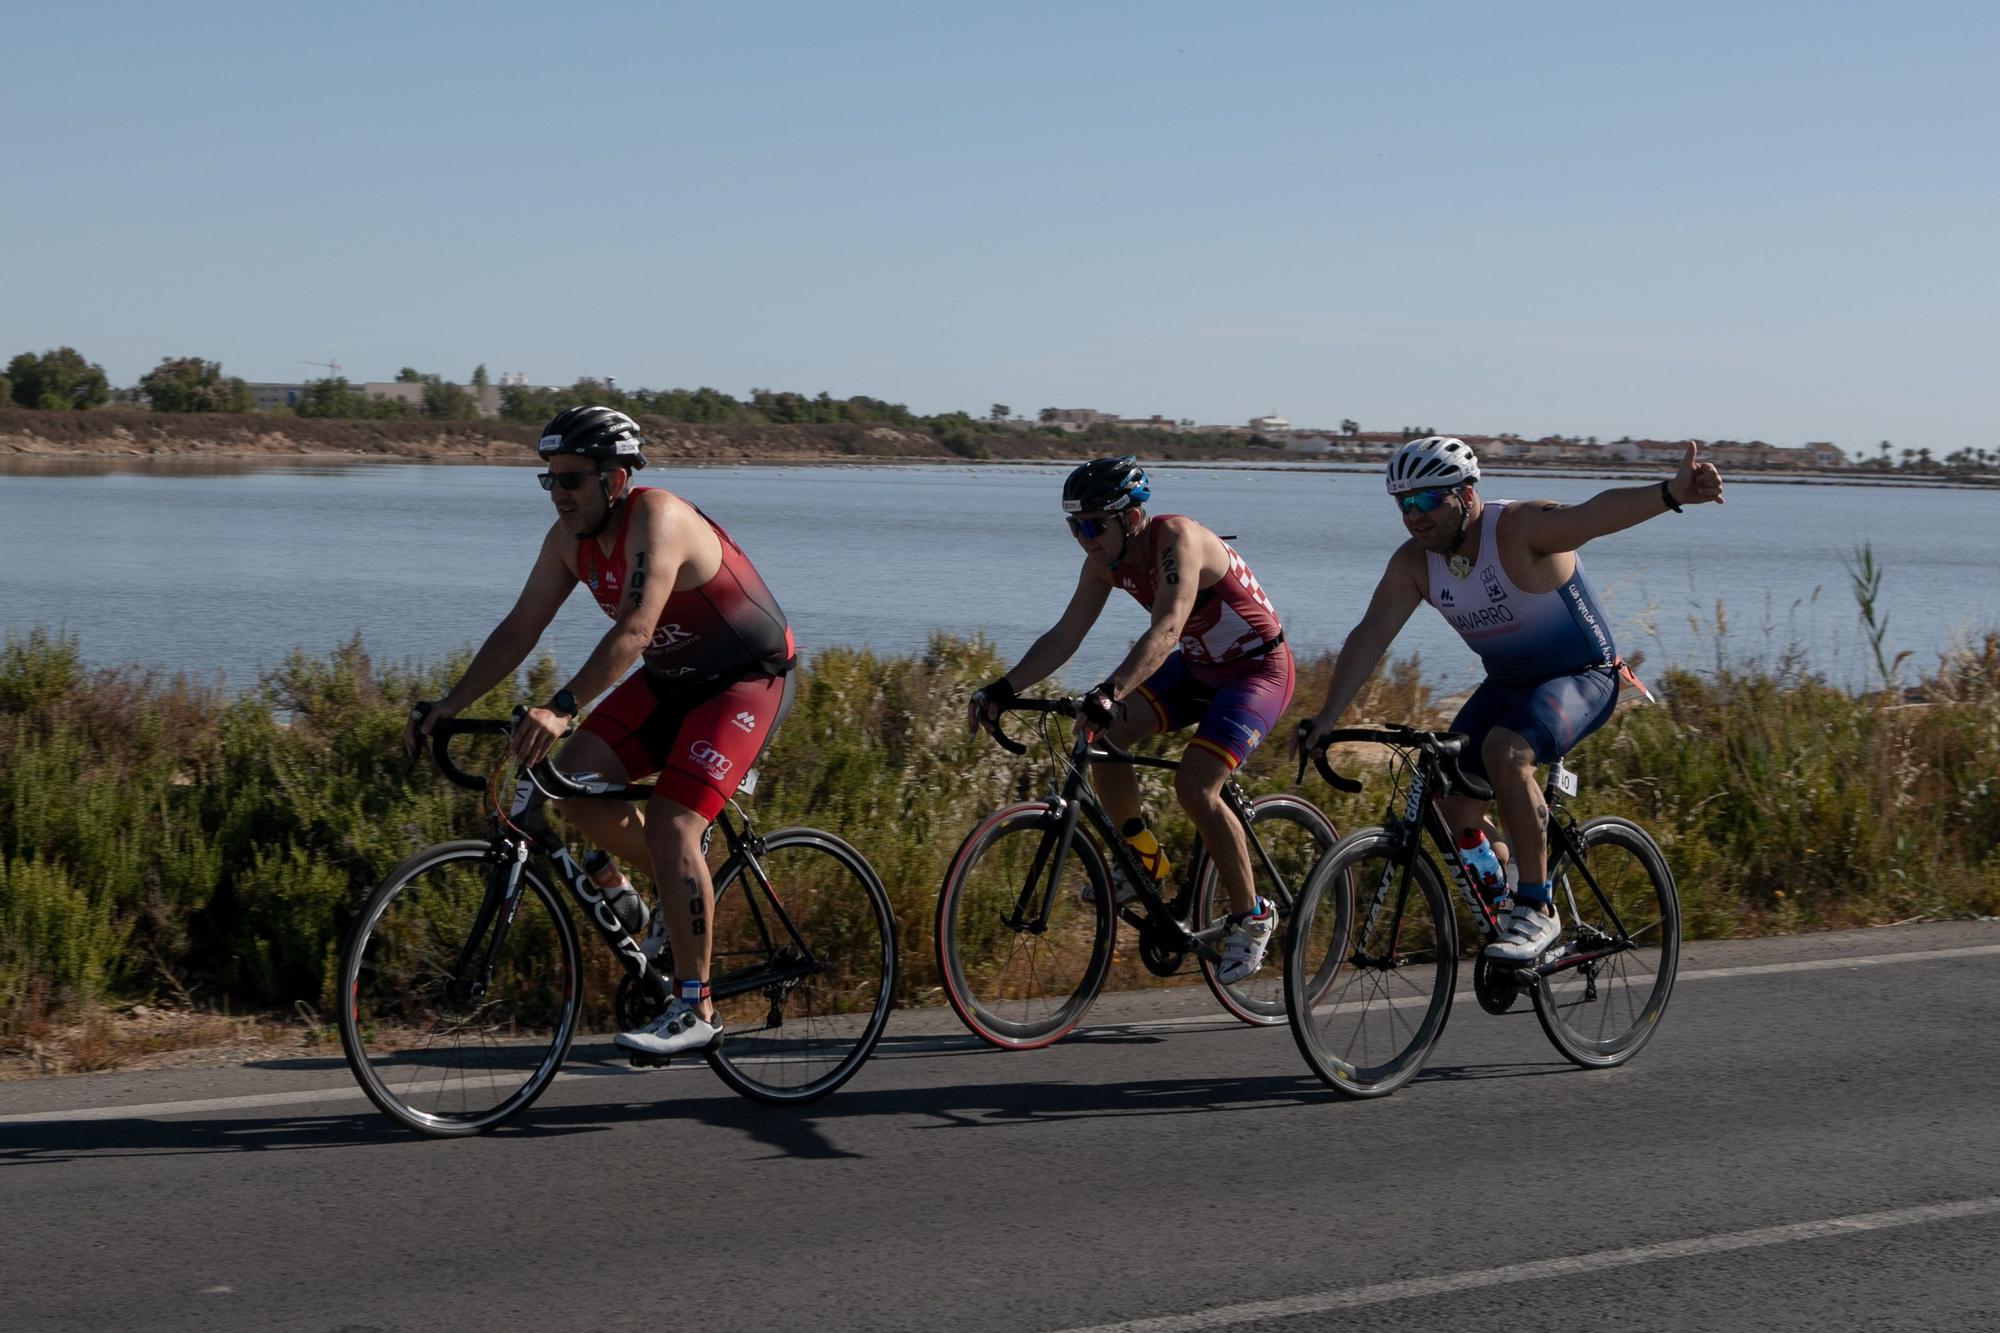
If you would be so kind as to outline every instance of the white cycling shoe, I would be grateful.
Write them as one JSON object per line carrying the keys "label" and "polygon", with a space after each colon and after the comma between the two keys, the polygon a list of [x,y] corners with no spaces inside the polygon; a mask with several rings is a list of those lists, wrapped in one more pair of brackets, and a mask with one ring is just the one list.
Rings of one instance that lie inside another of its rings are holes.
{"label": "white cycling shoe", "polygon": [[619,1033],[614,1039],[617,1046],[654,1056],[668,1056],[684,1052],[704,1050],[720,1040],[721,1030],[718,1024],[700,1018],[692,1006],[677,997],[670,1001],[666,1010],[654,1021],[631,1032]]}
{"label": "white cycling shoe", "polygon": [[1259,897],[1253,913],[1241,915],[1231,914],[1222,949],[1222,961],[1216,971],[1216,979],[1224,985],[1233,985],[1255,974],[1261,967],[1277,921],[1275,906],[1267,899]]}
{"label": "white cycling shoe", "polygon": [[1537,906],[1517,902],[1502,925],[1500,937],[1484,950],[1485,956],[1492,960],[1522,964],[1533,964],[1558,941],[1562,926],[1552,904],[1546,914]]}

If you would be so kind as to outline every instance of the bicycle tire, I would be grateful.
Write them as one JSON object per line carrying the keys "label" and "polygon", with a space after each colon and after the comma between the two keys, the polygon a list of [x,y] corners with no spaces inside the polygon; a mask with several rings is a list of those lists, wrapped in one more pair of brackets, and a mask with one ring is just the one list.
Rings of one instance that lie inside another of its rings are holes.
{"label": "bicycle tire", "polygon": [[[1403,851],[1397,839],[1382,828],[1368,828],[1343,838],[1316,868],[1295,908],[1286,943],[1287,1018],[1297,1045],[1313,1073],[1338,1092],[1356,1098],[1386,1097],[1417,1075],[1448,1021],[1457,974],[1457,935],[1451,900],[1435,864],[1419,850],[1410,868],[1409,889],[1397,913]],[[1421,1006],[1422,1015],[1412,1022],[1407,1012]],[[1331,981],[1318,980],[1331,967]]]}
{"label": "bicycle tire", "polygon": [[[1044,837],[1054,838],[1061,820],[1046,803],[1028,803],[997,811],[968,834],[954,857],[940,890],[934,935],[938,968],[948,1002],[970,1031],[991,1046],[1011,1050],[1037,1049],[1057,1041],[1078,1026],[1103,986],[1111,964],[1115,930],[1111,881],[1100,850],[1079,824],[1071,839],[1069,864],[1061,869],[1044,930],[1008,925]],[[1047,867],[1043,866],[1039,882],[1046,885]]]}
{"label": "bicycle tire", "polygon": [[[796,1105],[819,1100],[845,1084],[869,1057],[882,1033],[895,997],[896,930],[888,895],[865,857],[838,836],[808,828],[783,828],[761,838],[757,857],[762,880],[742,861],[731,861],[715,888],[710,979],[724,1039],[705,1055],[714,1072],[737,1093],[767,1104]],[[784,974],[802,961],[784,920],[788,918],[810,957],[813,970],[802,976]],[[755,982],[760,969],[772,977],[766,984],[729,995],[729,984]],[[783,919],[772,909],[772,896],[783,906]]]}
{"label": "bicycle tire", "polygon": [[[1286,1022],[1283,939],[1291,918],[1295,898],[1318,861],[1339,839],[1333,824],[1315,805],[1295,796],[1274,793],[1251,802],[1251,827],[1266,826],[1258,838],[1291,889],[1285,893],[1269,882],[1269,872],[1254,848],[1250,850],[1255,891],[1277,904],[1280,917],[1264,969],[1238,982],[1226,985],[1218,979],[1216,965],[1199,958],[1202,976],[1222,1007],[1241,1022],[1253,1026],[1274,1026]],[[1196,895],[1196,930],[1206,929],[1228,911],[1227,894],[1212,856],[1207,861]],[[1288,824],[1302,836],[1270,836],[1275,824]],[[1332,980],[1330,970],[1323,982]]]}
{"label": "bicycle tire", "polygon": [[1583,965],[1546,972],[1532,992],[1535,1013],[1550,1041],[1567,1059],[1583,1068],[1610,1068],[1628,1061],[1653,1037],[1671,994],[1680,946],[1680,917],[1676,887],[1663,853],[1647,832],[1629,820],[1607,815],[1579,823],[1574,834],[1578,850],[1600,891],[1564,865],[1556,870],[1557,903],[1565,924],[1558,944],[1565,955],[1582,953],[1616,933],[1603,904],[1607,898],[1635,947]]}
{"label": "bicycle tire", "polygon": [[494,868],[505,864],[494,842],[467,840],[444,843],[417,852],[394,868],[370,896],[348,934],[340,970],[340,1036],[349,1065],[365,1094],[386,1115],[421,1135],[455,1137],[487,1133],[527,1109],[554,1079],[573,1041],[581,1008],[582,968],[575,928],[561,900],[533,864],[519,867],[525,884],[483,995],[456,999],[446,989]]}

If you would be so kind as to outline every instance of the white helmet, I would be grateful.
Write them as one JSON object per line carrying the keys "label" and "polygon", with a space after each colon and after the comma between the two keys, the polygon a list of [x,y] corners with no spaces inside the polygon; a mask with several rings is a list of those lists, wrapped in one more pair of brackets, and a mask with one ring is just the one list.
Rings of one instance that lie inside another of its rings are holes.
{"label": "white helmet", "polygon": [[1387,489],[1391,496],[1433,487],[1454,487],[1478,482],[1480,470],[1476,454],[1461,440],[1453,437],[1429,436],[1404,443],[1390,459],[1387,469]]}

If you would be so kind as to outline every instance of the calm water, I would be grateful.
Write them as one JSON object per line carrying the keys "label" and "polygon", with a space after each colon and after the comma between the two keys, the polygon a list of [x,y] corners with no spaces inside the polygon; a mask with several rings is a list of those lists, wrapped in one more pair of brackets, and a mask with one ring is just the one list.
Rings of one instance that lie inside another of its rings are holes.
{"label": "calm water", "polygon": [[[378,660],[432,658],[482,639],[513,602],[550,513],[527,468],[375,465],[338,469],[272,468],[221,474],[0,475],[0,630],[65,625],[95,664],[135,662],[246,684],[296,646],[317,653],[360,632]],[[1734,657],[1773,656],[1794,642],[1836,680],[1859,680],[1867,657],[1841,559],[1867,540],[1887,570],[1883,597],[1892,645],[1927,663],[1964,633],[2000,626],[1997,567],[1983,538],[2000,508],[1992,492],[1731,483],[1726,506],[1666,516],[1588,547],[1584,556],[1624,652],[1697,666],[1716,660],[1716,604],[1726,608],[1726,650]],[[936,629],[985,634],[1013,657],[1056,618],[1074,585],[1079,558],[1057,515],[1060,468],[651,468],[644,477],[697,501],[745,546],[786,608],[804,650],[837,643],[907,651]],[[1157,470],[1156,509],[1189,514],[1230,534],[1284,616],[1292,642],[1308,650],[1334,646],[1358,617],[1402,529],[1374,474],[1238,470],[1193,466]],[[1394,649],[1421,652],[1428,675],[1444,686],[1475,680],[1473,659],[1433,612],[1421,607]],[[1109,670],[1146,623],[1136,604],[1116,594],[1070,674],[1090,678]],[[551,627],[545,643],[565,667],[577,666],[609,622],[579,593]],[[1534,475],[1489,478],[1488,495],[1579,501],[1609,482]]]}

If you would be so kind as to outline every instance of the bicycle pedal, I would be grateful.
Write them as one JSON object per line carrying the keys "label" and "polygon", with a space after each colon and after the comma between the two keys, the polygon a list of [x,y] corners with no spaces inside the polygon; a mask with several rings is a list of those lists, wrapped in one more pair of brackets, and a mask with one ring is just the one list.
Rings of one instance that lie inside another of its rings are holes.
{"label": "bicycle pedal", "polygon": [[629,1051],[628,1056],[630,1066],[636,1068],[663,1068],[671,1065],[674,1057],[670,1055],[660,1056],[638,1051]]}

